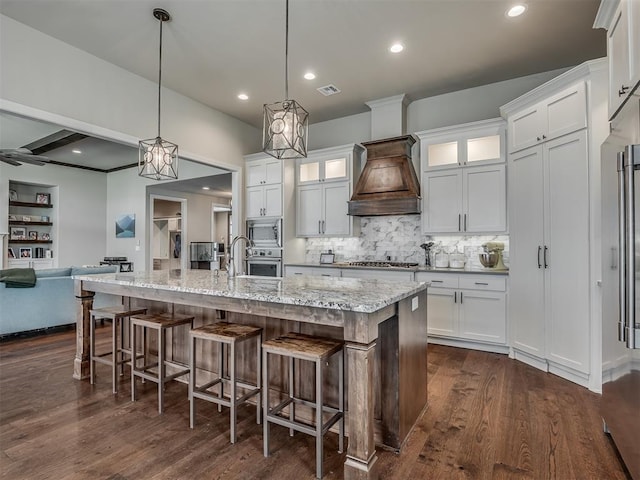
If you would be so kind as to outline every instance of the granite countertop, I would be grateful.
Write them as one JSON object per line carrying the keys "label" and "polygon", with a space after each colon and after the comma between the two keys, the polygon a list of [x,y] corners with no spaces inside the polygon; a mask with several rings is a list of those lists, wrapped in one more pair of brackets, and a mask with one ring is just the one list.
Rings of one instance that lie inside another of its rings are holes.
{"label": "granite countertop", "polygon": [[465,268],[461,269],[449,268],[440,268],[419,266],[415,267],[386,267],[364,266],[359,266],[351,265],[347,262],[328,264],[300,263],[289,263],[284,265],[287,266],[331,268],[352,269],[380,270],[385,271],[401,271],[418,272],[441,273],[463,273],[484,274],[505,275],[509,275],[509,270],[497,270],[489,268]]}
{"label": "granite countertop", "polygon": [[428,283],[408,281],[404,282],[334,277],[330,278],[309,276],[281,277],[267,277],[249,276],[228,277],[226,272],[220,272],[217,278],[212,270],[159,270],[150,272],[80,275],[72,276],[77,280],[154,289],[274,303],[314,307],[368,313],[372,313],[426,289]]}

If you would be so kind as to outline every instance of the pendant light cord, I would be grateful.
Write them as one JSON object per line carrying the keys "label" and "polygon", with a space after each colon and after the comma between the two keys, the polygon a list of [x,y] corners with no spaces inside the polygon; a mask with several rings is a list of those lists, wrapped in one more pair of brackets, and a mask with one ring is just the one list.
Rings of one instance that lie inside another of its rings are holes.
{"label": "pendant light cord", "polygon": [[289,100],[288,91],[288,44],[289,22],[289,0],[286,0],[286,21],[285,26],[286,24],[285,33],[285,100]]}
{"label": "pendant light cord", "polygon": [[164,21],[160,18],[160,32],[159,55],[159,63],[158,86],[158,132],[157,137],[160,137],[161,108],[161,89],[162,67],[162,28]]}

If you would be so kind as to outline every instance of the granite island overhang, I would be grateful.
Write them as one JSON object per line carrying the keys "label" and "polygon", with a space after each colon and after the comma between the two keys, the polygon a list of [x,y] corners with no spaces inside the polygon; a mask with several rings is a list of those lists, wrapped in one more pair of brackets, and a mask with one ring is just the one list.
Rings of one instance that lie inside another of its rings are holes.
{"label": "granite island overhang", "polygon": [[95,292],[119,295],[132,305],[145,305],[153,308],[173,308],[198,315],[208,311],[225,311],[232,320],[266,326],[266,339],[292,327],[326,330],[345,340],[346,354],[345,373],[347,389],[347,429],[349,438],[343,478],[377,478],[375,447],[376,443],[398,450],[402,448],[415,422],[427,405],[427,284],[420,282],[407,282],[304,276],[278,278],[232,277],[206,270],[164,270],[138,273],[74,276],[77,303],[77,349],[74,361],[74,379],[86,379],[89,371],[89,314]]}

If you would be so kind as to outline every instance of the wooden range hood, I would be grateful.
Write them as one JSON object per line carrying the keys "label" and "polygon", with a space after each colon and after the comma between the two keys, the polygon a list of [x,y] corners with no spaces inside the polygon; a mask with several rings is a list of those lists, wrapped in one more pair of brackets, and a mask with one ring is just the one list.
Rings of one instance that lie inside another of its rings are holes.
{"label": "wooden range hood", "polygon": [[416,140],[410,135],[405,135],[392,138],[361,143],[367,149],[367,161],[355,187],[353,196],[348,203],[348,214],[354,216],[371,216],[413,214],[421,213],[420,198],[420,185],[411,158],[411,149]]}

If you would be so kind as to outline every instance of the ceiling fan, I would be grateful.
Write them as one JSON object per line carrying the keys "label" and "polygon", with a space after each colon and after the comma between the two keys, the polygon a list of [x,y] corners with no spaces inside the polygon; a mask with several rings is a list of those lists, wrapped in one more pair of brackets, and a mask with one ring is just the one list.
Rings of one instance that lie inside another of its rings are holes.
{"label": "ceiling fan", "polygon": [[31,150],[24,148],[16,148],[14,149],[0,149],[0,161],[16,166],[20,166],[25,163],[41,166],[50,161],[49,158],[41,155],[34,155]]}

